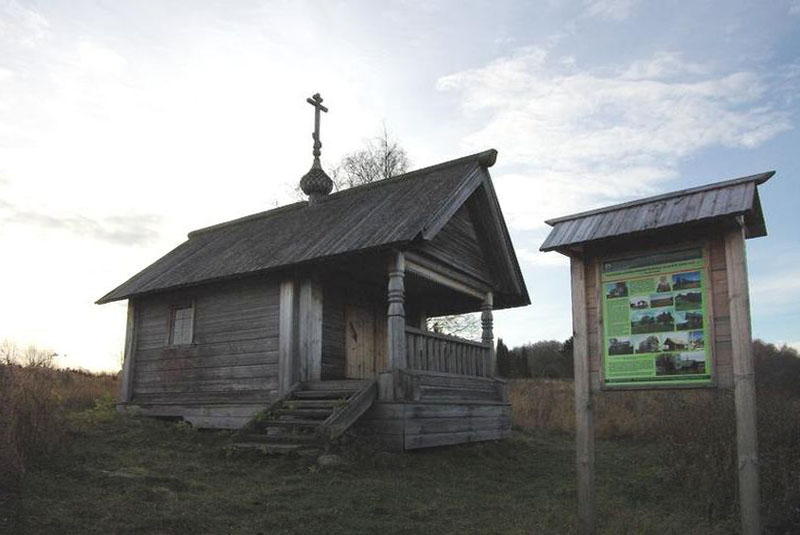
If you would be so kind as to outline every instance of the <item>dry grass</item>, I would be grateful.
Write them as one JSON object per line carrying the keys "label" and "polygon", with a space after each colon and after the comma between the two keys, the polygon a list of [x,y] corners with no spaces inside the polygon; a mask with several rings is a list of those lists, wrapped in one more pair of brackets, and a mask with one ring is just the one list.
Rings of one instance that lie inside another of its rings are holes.
{"label": "dry grass", "polygon": [[0,365],[0,491],[14,491],[18,488],[27,467],[42,462],[51,456],[63,439],[65,431],[64,416],[69,411],[91,407],[98,399],[112,396],[116,389],[116,376],[108,374],[94,374],[75,370],[55,369],[44,363],[26,366],[8,363]]}
{"label": "dry grass", "polygon": [[[713,390],[673,390],[669,391],[608,392],[595,396],[595,415],[596,437],[608,440],[633,439],[654,444],[653,454],[661,457],[663,476],[695,495],[695,507],[702,507],[708,519],[727,518],[736,514],[736,456],[734,406],[732,392]],[[796,448],[800,441],[800,401],[786,392],[762,388],[758,394],[758,413],[762,492],[766,524],[781,533],[800,528],[800,451]],[[514,426],[521,429],[535,428],[570,433],[574,432],[574,414],[573,383],[568,380],[521,380],[510,380],[510,397],[513,407]]]}

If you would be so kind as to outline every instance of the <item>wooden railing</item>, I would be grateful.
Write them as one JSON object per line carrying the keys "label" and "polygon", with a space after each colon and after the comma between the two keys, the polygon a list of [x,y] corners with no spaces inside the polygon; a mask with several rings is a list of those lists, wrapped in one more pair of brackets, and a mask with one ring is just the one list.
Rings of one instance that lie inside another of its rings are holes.
{"label": "wooden railing", "polygon": [[406,337],[407,365],[409,369],[449,373],[470,376],[488,376],[487,370],[490,357],[491,347],[482,343],[426,331],[406,326]]}

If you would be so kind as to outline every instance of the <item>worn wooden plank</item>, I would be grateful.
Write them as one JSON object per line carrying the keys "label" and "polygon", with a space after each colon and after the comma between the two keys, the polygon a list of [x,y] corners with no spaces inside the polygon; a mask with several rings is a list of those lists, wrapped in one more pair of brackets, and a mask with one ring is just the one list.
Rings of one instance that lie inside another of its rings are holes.
{"label": "worn wooden plank", "polygon": [[335,410],[331,415],[323,424],[323,428],[329,439],[334,439],[340,436],[358,420],[371,406],[377,397],[377,385],[375,381],[370,381],[361,389],[348,399],[347,404]]}
{"label": "worn wooden plank", "polygon": [[578,506],[578,535],[590,535],[595,533],[594,466],[595,455],[594,443],[593,405],[592,405],[590,360],[588,351],[586,304],[586,265],[580,257],[571,257],[572,316],[573,322],[573,347],[576,424],[576,459]]}
{"label": "worn wooden plank", "polygon": [[281,283],[280,290],[279,346],[279,364],[278,387],[281,395],[290,391],[297,380],[295,364],[296,346],[295,330],[296,318],[296,295],[295,284],[293,280],[286,280]]}
{"label": "worn wooden plank", "polygon": [[486,429],[510,428],[511,424],[510,419],[501,415],[490,415],[492,416],[474,417],[459,417],[443,418],[439,417],[433,418],[409,418],[404,429],[407,435],[416,435],[442,433],[465,432]]}
{"label": "worn wooden plank", "polygon": [[242,379],[271,377],[277,374],[278,367],[276,363],[271,365],[257,364],[234,366],[164,370],[149,371],[137,370],[135,376],[136,387],[140,390],[145,385],[169,384],[199,382],[218,379]]}
{"label": "worn wooden plank", "polygon": [[741,228],[726,234],[725,239],[726,261],[728,281],[732,335],[732,350],[735,385],[734,394],[736,413],[737,447],[739,474],[739,496],[742,531],[743,535],[756,535],[761,533],[757,432],[756,419],[756,399],[752,345],[749,294],[745,245],[745,229]]}
{"label": "worn wooden plank", "polygon": [[274,387],[249,390],[200,392],[144,393],[135,392],[132,403],[143,405],[156,405],[211,404],[269,403],[271,399],[277,396],[277,391]]}
{"label": "worn wooden plank", "polygon": [[414,449],[450,445],[463,443],[493,440],[500,440],[510,436],[510,428],[499,428],[462,432],[413,435],[406,434],[404,442],[405,449]]}
{"label": "worn wooden plank", "polygon": [[322,348],[323,294],[321,285],[313,279],[306,279],[299,285],[298,312],[298,343],[300,371],[300,378],[304,381],[317,381],[322,379]]}
{"label": "worn wooden plank", "polygon": [[134,363],[136,354],[135,349],[136,335],[135,331],[136,325],[136,308],[134,300],[132,299],[128,301],[127,314],[126,333],[123,364],[120,376],[120,384],[119,401],[125,403],[131,400],[133,393],[133,371],[135,368]]}
{"label": "worn wooden plank", "polygon": [[227,391],[231,392],[247,390],[269,390],[277,387],[277,378],[273,375],[266,377],[254,377],[231,379],[219,379],[193,380],[185,382],[160,383],[152,384],[142,384],[136,383],[136,395],[152,393],[207,392],[222,392]]}
{"label": "worn wooden plank", "polygon": [[469,388],[453,388],[434,386],[425,386],[420,386],[421,400],[439,400],[462,401],[480,400],[495,401],[501,401],[496,388],[485,389]]}
{"label": "worn wooden plank", "polygon": [[332,283],[326,282],[323,289],[322,374],[323,380],[334,379],[341,379],[345,377],[345,322],[343,296],[341,290]]}
{"label": "worn wooden plank", "polygon": [[418,247],[419,251],[438,259],[451,266],[461,270],[483,281],[490,283],[494,280],[493,275],[485,256],[484,250],[470,215],[466,203],[458,210],[432,241],[425,241]]}

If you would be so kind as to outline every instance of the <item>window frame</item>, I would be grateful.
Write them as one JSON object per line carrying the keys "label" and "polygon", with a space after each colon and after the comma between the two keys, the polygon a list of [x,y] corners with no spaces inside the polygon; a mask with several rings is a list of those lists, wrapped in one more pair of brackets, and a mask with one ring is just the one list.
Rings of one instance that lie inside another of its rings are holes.
{"label": "window frame", "polygon": [[[194,345],[195,324],[195,302],[193,301],[169,305],[169,331],[167,343],[168,347],[182,347]],[[189,331],[188,342],[175,343],[175,330],[178,311],[188,309],[191,311],[188,323]]]}

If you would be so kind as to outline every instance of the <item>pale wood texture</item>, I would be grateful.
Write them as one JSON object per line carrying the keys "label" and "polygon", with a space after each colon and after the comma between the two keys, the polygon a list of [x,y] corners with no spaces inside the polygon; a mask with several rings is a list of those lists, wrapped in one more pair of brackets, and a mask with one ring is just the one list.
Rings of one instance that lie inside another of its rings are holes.
{"label": "pale wood texture", "polygon": [[[372,405],[377,398],[378,392],[376,381],[372,380],[365,383],[365,385],[348,399],[346,404],[336,408],[323,424],[323,428],[326,438],[331,440],[340,436],[356,422]],[[330,382],[319,383],[323,385]]]}
{"label": "pale wood texture", "polygon": [[[132,403],[154,405],[202,403],[211,396],[229,403],[239,403],[243,398],[252,399],[255,392],[265,402],[277,391],[278,283],[265,279],[244,283],[240,281],[223,283],[140,298],[136,300],[132,369],[133,381]],[[192,343],[173,347],[169,342],[171,306],[187,302],[195,302],[194,334]]]}
{"label": "pale wood texture", "polygon": [[415,370],[402,370],[398,372],[400,378],[399,382],[402,386],[402,395],[395,400],[416,401],[457,402],[495,402],[502,403],[506,402],[506,383],[499,379],[483,377],[472,377],[455,374]]}
{"label": "pale wood texture", "polygon": [[737,431],[737,445],[739,468],[739,488],[742,531],[743,535],[756,535],[761,533],[757,435],[756,418],[756,398],[752,352],[751,326],[744,228],[727,233],[725,237],[725,244],[732,339],[733,368],[735,380],[734,396],[735,400]]}
{"label": "pale wood texture", "polygon": [[[393,371],[406,368],[406,337],[405,330],[406,326],[404,305],[405,299],[404,281],[405,271],[405,258],[402,252],[397,251],[393,253],[390,259],[388,273],[389,278],[388,287],[387,334],[387,352],[388,368]],[[395,383],[395,393],[399,386]]]}
{"label": "pale wood texture", "polygon": [[490,283],[494,278],[486,258],[485,247],[477,233],[467,205],[465,203],[452,217],[432,240],[423,242],[418,248],[421,253],[430,255],[485,282]]}
{"label": "pale wood texture", "polygon": [[135,311],[135,303],[133,299],[129,299],[127,310],[126,335],[124,350],[124,359],[120,377],[120,384],[119,401],[123,403],[130,402],[133,394],[133,388],[135,349],[136,334],[135,331],[136,324]]}
{"label": "pale wood texture", "polygon": [[297,382],[296,371],[296,332],[294,328],[296,320],[296,286],[294,280],[284,280],[280,286],[279,342],[279,394],[283,395],[290,391],[293,385]]}
{"label": "pale wood texture", "polygon": [[586,310],[587,301],[586,280],[587,271],[583,260],[578,257],[571,257],[572,314],[573,320],[573,346],[576,423],[576,469],[577,473],[578,535],[589,535],[595,533],[595,509],[594,472],[595,456],[593,410],[589,357],[587,317]]}
{"label": "pale wood texture", "polygon": [[486,344],[426,331],[407,326],[406,331],[407,369],[411,369],[450,373],[473,376],[486,376],[486,365],[491,359],[488,354],[492,347]]}
{"label": "pale wood texture", "polygon": [[481,308],[482,342],[489,349],[485,353],[486,360],[485,367],[485,372],[487,376],[495,377],[498,373],[495,353],[494,348],[493,325],[493,292],[486,292]]}
{"label": "pale wood texture", "polygon": [[299,286],[298,311],[298,345],[300,361],[300,377],[302,381],[319,381],[322,376],[322,340],[323,318],[323,292],[320,283],[312,279],[305,279]]}
{"label": "pale wood texture", "polygon": [[469,277],[461,276],[458,272],[436,264],[438,262],[412,253],[408,253],[408,258],[405,262],[405,268],[409,272],[436,283],[454,290],[482,300],[485,294],[484,285]]}
{"label": "pale wood texture", "polygon": [[509,404],[499,403],[484,403],[480,401],[455,403],[443,401],[437,402],[423,402],[377,402],[373,406],[356,425],[357,431],[375,437],[388,449],[398,451],[463,443],[507,438],[511,432],[511,409]]}

